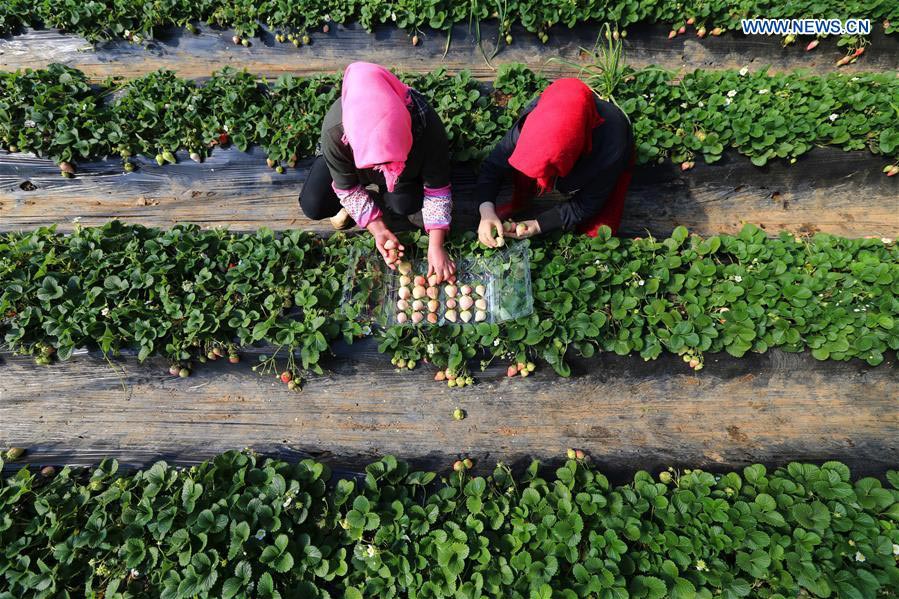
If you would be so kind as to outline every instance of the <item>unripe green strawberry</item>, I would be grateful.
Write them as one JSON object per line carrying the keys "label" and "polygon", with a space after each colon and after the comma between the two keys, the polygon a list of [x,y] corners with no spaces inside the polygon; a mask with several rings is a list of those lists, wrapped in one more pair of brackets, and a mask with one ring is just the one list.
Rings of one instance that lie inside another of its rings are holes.
{"label": "unripe green strawberry", "polygon": [[672,476],[670,472],[664,471],[659,474],[659,479],[662,483],[667,484],[671,482],[673,477]]}
{"label": "unripe green strawberry", "polygon": [[11,461],[15,461],[26,453],[26,449],[19,447],[12,447],[7,450],[5,454],[5,459]]}
{"label": "unripe green strawberry", "polygon": [[190,376],[190,372],[187,368],[183,368],[179,370],[178,376],[182,378],[186,378]]}
{"label": "unripe green strawberry", "polygon": [[566,454],[568,459],[572,460],[576,459],[576,453],[575,449],[571,448],[568,448]]}
{"label": "unripe green strawberry", "polygon": [[125,172],[132,172],[136,169],[133,163],[129,161],[125,161],[123,165],[123,168]]}
{"label": "unripe green strawberry", "polygon": [[303,35],[302,38],[302,43],[305,45],[307,45],[311,44],[311,39],[309,35]]}
{"label": "unripe green strawberry", "polygon": [[155,160],[159,166],[163,166],[165,163],[165,159],[163,155],[162,154],[158,154],[155,156]]}
{"label": "unripe green strawberry", "polygon": [[465,411],[460,408],[456,408],[453,413],[453,416],[455,420],[459,421],[463,420],[466,416]]}
{"label": "unripe green strawberry", "polygon": [[250,45],[250,40],[245,38],[241,40],[241,44],[245,47],[249,47]]}
{"label": "unripe green strawberry", "polygon": [[458,460],[454,462],[453,466],[453,470],[456,472],[462,472],[465,468],[464,463],[460,460]]}
{"label": "unripe green strawberry", "polygon": [[172,152],[168,151],[164,151],[162,154],[163,159],[168,162],[173,164],[176,163],[176,158]]}
{"label": "unripe green strawberry", "polygon": [[526,365],[528,372],[532,372],[535,371],[536,367],[536,364],[532,362],[528,362]]}
{"label": "unripe green strawberry", "polygon": [[48,478],[53,477],[56,473],[56,469],[52,466],[47,466],[42,468],[40,472],[43,477]]}
{"label": "unripe green strawberry", "polygon": [[513,38],[511,34],[507,34],[505,38],[507,45],[511,45],[513,42]]}
{"label": "unripe green strawberry", "polygon": [[465,458],[463,461],[463,464],[467,470],[473,468],[473,461],[469,458]]}
{"label": "unripe green strawberry", "polygon": [[278,165],[275,169],[275,171],[279,174],[283,174],[285,171],[284,167],[280,165]]}

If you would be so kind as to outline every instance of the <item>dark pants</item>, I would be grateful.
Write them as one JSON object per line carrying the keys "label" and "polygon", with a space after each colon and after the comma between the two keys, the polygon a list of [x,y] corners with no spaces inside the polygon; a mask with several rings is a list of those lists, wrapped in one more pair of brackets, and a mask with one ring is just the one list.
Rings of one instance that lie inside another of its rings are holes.
{"label": "dark pants", "polygon": [[[324,158],[320,156],[314,160],[307,179],[299,196],[299,203],[304,214],[312,220],[320,220],[334,216],[340,211],[341,207],[339,200],[332,187],[333,180]],[[376,203],[382,210],[386,210],[402,216],[413,214],[421,210],[423,202],[423,188],[421,182],[403,182],[396,185],[392,193],[382,189],[373,196]]]}

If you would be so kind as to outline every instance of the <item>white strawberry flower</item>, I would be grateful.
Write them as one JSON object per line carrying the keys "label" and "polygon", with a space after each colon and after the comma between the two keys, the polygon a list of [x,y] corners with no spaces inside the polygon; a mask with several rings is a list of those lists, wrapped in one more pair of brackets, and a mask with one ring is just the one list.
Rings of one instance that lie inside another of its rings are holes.
{"label": "white strawberry flower", "polygon": [[259,529],[254,537],[258,540],[262,540],[266,535],[266,531],[262,529]]}
{"label": "white strawberry flower", "polygon": [[881,238],[881,242],[887,245],[892,243],[892,239],[884,237],[885,238]]}
{"label": "white strawberry flower", "polygon": [[640,286],[644,286],[645,285],[645,281],[641,279],[641,280],[638,281],[638,285]]}
{"label": "white strawberry flower", "polygon": [[861,553],[862,552],[857,551],[854,557],[856,562],[865,562],[866,560],[865,556]]}
{"label": "white strawberry flower", "polygon": [[500,345],[500,340],[499,338],[495,338],[493,342],[493,346],[496,347]]}
{"label": "white strawberry flower", "polygon": [[426,348],[427,353],[430,355],[431,355],[435,352],[435,348],[433,344],[431,343],[429,343]]}
{"label": "white strawberry flower", "polygon": [[831,122],[835,121],[838,117],[839,115],[835,113],[833,113],[828,117]]}
{"label": "white strawberry flower", "polygon": [[728,106],[732,103],[732,100],[729,98],[728,97],[725,101],[725,105]]}
{"label": "white strawberry flower", "polygon": [[130,573],[132,577],[134,577],[135,578],[140,576],[140,575],[139,571],[135,569],[131,569]]}
{"label": "white strawberry flower", "polygon": [[369,558],[373,558],[377,555],[377,551],[375,547],[373,545],[369,545],[367,549],[367,553]]}
{"label": "white strawberry flower", "polygon": [[893,544],[892,547],[892,552],[894,556],[899,556],[899,544]]}
{"label": "white strawberry flower", "polygon": [[107,317],[109,313],[109,309],[108,307],[104,307],[101,311],[101,315],[105,317],[106,315]]}
{"label": "white strawberry flower", "polygon": [[700,108],[704,107],[704,102],[700,101],[699,103],[698,101],[698,105]]}
{"label": "white strawberry flower", "polygon": [[24,126],[27,128],[32,128],[36,126],[36,122],[33,120],[29,119],[24,122]]}
{"label": "white strawberry flower", "polygon": [[742,277],[739,275],[737,275],[734,277],[734,281],[738,283],[742,281]]}
{"label": "white strawberry flower", "polygon": [[741,68],[739,72],[740,76],[744,76],[748,74],[749,71],[748,66],[743,66],[745,67]]}
{"label": "white strawberry flower", "polygon": [[285,500],[282,505],[282,507],[286,509],[287,508],[291,505],[293,498],[294,497],[288,496]]}
{"label": "white strawberry flower", "polygon": [[761,89],[757,91],[759,92],[758,93],[762,95],[766,94],[771,90],[767,89]]}
{"label": "white strawberry flower", "polygon": [[737,91],[734,89],[727,92],[727,96],[730,98],[732,98],[737,95]]}
{"label": "white strawberry flower", "polygon": [[701,572],[704,571],[708,571],[707,563],[703,560],[701,559],[696,562],[695,566],[697,570]]}

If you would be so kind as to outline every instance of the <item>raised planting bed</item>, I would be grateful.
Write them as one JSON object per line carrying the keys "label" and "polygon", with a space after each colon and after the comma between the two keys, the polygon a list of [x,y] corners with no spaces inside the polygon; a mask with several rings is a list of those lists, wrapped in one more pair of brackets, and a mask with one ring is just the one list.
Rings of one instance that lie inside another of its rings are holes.
{"label": "raised planting bed", "polygon": [[[597,26],[555,27],[550,32],[550,45],[546,45],[517,26],[512,28],[513,45],[501,41],[497,49],[498,27],[492,22],[480,25],[480,46],[476,30],[466,24],[455,24],[448,48],[446,33],[425,29],[416,48],[410,45],[410,34],[392,27],[378,27],[371,34],[357,25],[333,26],[327,34],[315,33],[312,45],[299,47],[275,42],[273,33],[265,32],[247,48],[233,43],[234,30],[201,27],[197,34],[169,27],[159,30],[153,39],[139,44],[122,40],[92,43],[79,36],[55,30],[30,30],[14,37],[0,38],[0,70],[39,69],[56,62],[81,69],[91,80],[99,81],[110,76],[133,77],[165,67],[187,78],[204,78],[227,66],[236,66],[269,78],[284,74],[305,75],[336,72],[355,59],[375,62],[403,71],[428,71],[443,67],[452,72],[468,70],[478,79],[493,80],[499,64],[526,63],[550,77],[577,75],[578,67],[551,58],[586,64],[601,29]],[[837,46],[837,38],[824,39],[812,52],[804,52],[805,43],[784,47],[778,36],[730,34],[726,36],[699,38],[692,32],[669,41],[667,27],[642,25],[631,28],[623,43],[629,65],[636,67],[655,65],[672,70],[757,68],[769,64],[773,72],[804,68],[816,73],[829,73],[848,50]],[[860,59],[840,69],[850,72],[896,70],[899,66],[899,35],[885,35],[878,27],[869,38],[871,44]]]}
{"label": "raised planting bed", "polygon": [[[201,84],[162,70],[138,78],[92,86],[81,71],[53,64],[45,70],[0,74],[0,145],[11,153],[28,152],[60,162],[61,175],[72,177],[78,162],[118,154],[126,171],[136,167],[131,157],[152,156],[160,165],[175,162],[174,152],[187,149],[198,163],[220,147],[262,147],[276,172],[314,154],[325,113],[339,96],[340,74],[301,78],[286,75],[273,82],[261,81],[253,74],[228,68]],[[683,77],[656,69],[632,70],[624,68],[608,79],[595,70],[585,74],[585,80],[599,95],[616,101],[633,122],[638,164],[674,162],[686,170],[700,160],[714,164],[729,148],[738,151],[759,167],[782,159],[792,162],[818,145],[883,155],[885,174],[898,175],[899,136],[894,101],[899,91],[899,78],[883,73],[848,75],[769,74],[763,70],[694,71]],[[444,71],[400,76],[427,97],[446,127],[451,157],[457,161],[481,160],[549,81],[521,64],[503,66],[491,86],[475,81],[468,72],[449,77]]]}
{"label": "raised planting bed", "polygon": [[[433,370],[424,364],[412,371],[394,369],[371,343],[336,346],[336,357],[325,362],[326,375],[313,377],[301,393],[290,391],[273,375],[261,377],[249,368],[268,347],[246,352],[240,364],[207,363],[186,380],[167,374],[168,362],[156,358],[141,366],[133,358],[113,360],[110,366],[98,355],[77,355],[67,362],[38,368],[30,358],[4,355],[0,364],[0,446],[28,447],[23,463],[88,465],[109,456],[129,467],[145,466],[158,459],[189,465],[236,446],[293,459],[310,455],[337,467],[353,469],[383,453],[402,455],[417,467],[441,470],[463,455],[488,465],[500,460],[513,464],[532,458],[558,462],[567,447],[582,448],[610,474],[685,465],[720,469],[760,462],[771,465],[798,460],[842,460],[860,474],[878,474],[899,463],[899,398],[895,395],[899,369],[894,358],[874,368],[855,362],[821,362],[806,354],[787,354],[776,350],[737,359],[726,355],[707,355],[703,371],[692,374],[677,356],[666,355],[655,361],[604,354],[572,362],[573,377],[562,380],[545,367],[526,378],[505,379],[505,365],[495,364],[482,373],[476,370],[476,385],[454,390],[433,381]],[[465,420],[454,420],[456,408],[465,410]]]}
{"label": "raised planting bed", "polygon": [[[301,228],[327,234],[333,231],[328,223],[307,220],[296,202],[309,168],[306,160],[280,174],[266,167],[264,151],[256,147],[245,153],[233,148],[216,150],[202,165],[190,161],[184,151],[177,154],[179,163],[160,167],[151,159],[135,158],[138,169],[132,173],[123,173],[120,161],[113,159],[80,163],[75,179],[62,178],[54,162],[22,154],[0,155],[0,231],[19,231],[56,224],[59,231],[70,231],[77,224],[96,227],[112,219],[149,226],[166,227],[182,222],[249,232],[263,226],[278,230]],[[821,231],[851,237],[872,236],[893,238],[899,236],[899,177],[885,177],[881,172],[882,159],[867,153],[815,148],[792,165],[776,162],[757,168],[733,151],[711,166],[701,162],[687,172],[672,164],[638,167],[627,199],[621,235],[667,235],[680,224],[699,234],[737,233],[745,222],[757,224],[773,235],[782,229],[801,234]],[[476,228],[478,213],[472,196],[476,176],[471,165],[457,164],[453,176],[456,229]]]}
{"label": "raised planting bed", "polygon": [[121,473],[110,459],[90,471],[44,468],[39,475],[24,471],[0,484],[0,504],[5,516],[0,541],[8,550],[0,556],[0,575],[13,597],[57,591],[81,595],[125,593],[142,597],[276,597],[317,599],[428,594],[432,597],[576,598],[581,597],[783,597],[787,596],[894,597],[899,582],[899,530],[899,472],[888,471],[885,481],[860,475],[834,460],[819,466],[800,462],[774,470],[758,464],[718,476],[699,470],[640,472],[614,484],[579,452],[554,471],[534,462],[525,470],[499,464],[489,476],[472,476],[463,460],[448,474],[418,471],[391,455],[368,464],[364,476],[343,477],[319,461],[283,462],[248,452],[229,451],[191,469],[174,468],[163,462],[136,474]]}

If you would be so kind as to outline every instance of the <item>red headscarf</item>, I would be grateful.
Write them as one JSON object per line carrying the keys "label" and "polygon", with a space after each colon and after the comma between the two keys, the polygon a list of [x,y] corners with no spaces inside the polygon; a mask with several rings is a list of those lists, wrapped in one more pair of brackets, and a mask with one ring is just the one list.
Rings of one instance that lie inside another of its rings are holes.
{"label": "red headscarf", "polygon": [[[604,122],[597,111],[594,92],[578,78],[564,78],[556,81],[546,88],[535,107],[528,115],[522,127],[516,147],[508,161],[511,166],[531,181],[529,187],[534,188],[534,182],[541,193],[551,190],[556,177],[564,177],[568,175],[579,158],[592,150],[593,129]],[[516,188],[525,183],[521,177],[516,177]]]}

